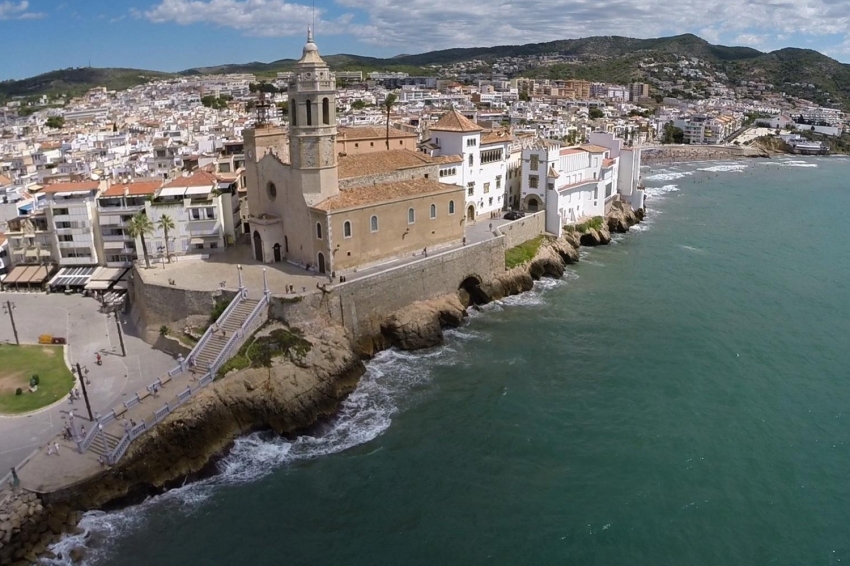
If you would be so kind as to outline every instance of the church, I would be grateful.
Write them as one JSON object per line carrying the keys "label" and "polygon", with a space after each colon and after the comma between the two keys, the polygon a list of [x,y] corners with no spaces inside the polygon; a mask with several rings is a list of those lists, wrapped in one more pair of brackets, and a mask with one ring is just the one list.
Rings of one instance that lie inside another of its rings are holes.
{"label": "church", "polygon": [[379,263],[428,249],[461,243],[464,236],[464,190],[461,186],[439,182],[441,165],[461,161],[462,156],[433,157],[404,147],[371,153],[347,154],[339,151],[336,117],[336,81],[313,40],[312,31],[308,31],[308,38],[289,83],[289,130],[260,123],[244,132],[250,233],[254,258],[263,263],[289,261],[325,273],[340,272]]}

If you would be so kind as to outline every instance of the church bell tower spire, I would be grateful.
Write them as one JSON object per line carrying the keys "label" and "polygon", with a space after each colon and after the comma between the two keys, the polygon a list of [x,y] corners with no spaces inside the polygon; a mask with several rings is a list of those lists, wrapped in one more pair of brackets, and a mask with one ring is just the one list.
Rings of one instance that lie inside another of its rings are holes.
{"label": "church bell tower spire", "polygon": [[[320,193],[324,198],[338,193],[337,159],[336,154],[336,81],[326,62],[322,59],[314,40],[312,27],[308,27],[307,42],[303,48],[301,59],[296,62],[294,72],[289,84],[290,144],[291,168],[304,172],[304,193]],[[306,172],[316,172],[308,176]]]}

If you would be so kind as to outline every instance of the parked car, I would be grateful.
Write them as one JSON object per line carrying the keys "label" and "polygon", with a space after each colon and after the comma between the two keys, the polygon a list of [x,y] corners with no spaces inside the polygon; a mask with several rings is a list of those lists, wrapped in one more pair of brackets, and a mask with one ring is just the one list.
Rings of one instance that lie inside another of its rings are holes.
{"label": "parked car", "polygon": [[515,210],[510,210],[512,211],[508,211],[504,216],[504,219],[509,220],[516,220],[524,217],[525,213],[521,211]]}

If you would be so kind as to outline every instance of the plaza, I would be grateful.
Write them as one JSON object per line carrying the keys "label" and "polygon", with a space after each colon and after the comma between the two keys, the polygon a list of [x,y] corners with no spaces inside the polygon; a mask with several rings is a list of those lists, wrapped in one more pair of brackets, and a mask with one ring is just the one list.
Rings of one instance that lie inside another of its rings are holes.
{"label": "plaza", "polygon": [[[122,316],[120,320],[127,356],[123,357],[115,318],[99,312],[99,302],[93,298],[79,295],[20,293],[0,293],[0,300],[4,305],[9,300],[14,306],[13,315],[21,344],[37,344],[39,337],[44,334],[65,338],[64,356],[69,365],[79,363],[90,383],[87,389],[93,412],[106,411],[173,367],[176,363],[170,355],[157,351],[140,339]],[[0,415],[0,469],[3,475],[13,466],[17,466],[33,452],[61,433],[65,423],[65,417],[70,409],[86,424],[88,417],[84,401],[79,399],[72,405],[66,397],[51,405],[27,414],[12,416]],[[14,334],[8,314],[0,314],[0,343],[15,344]],[[102,366],[95,365],[96,353],[101,355]],[[62,459],[57,459],[56,465],[61,465]]]}

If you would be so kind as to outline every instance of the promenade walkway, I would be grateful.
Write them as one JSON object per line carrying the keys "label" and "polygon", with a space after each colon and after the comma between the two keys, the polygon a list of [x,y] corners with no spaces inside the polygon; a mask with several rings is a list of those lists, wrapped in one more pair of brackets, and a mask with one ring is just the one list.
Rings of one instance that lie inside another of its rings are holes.
{"label": "promenade walkway", "polygon": [[[21,343],[37,344],[40,334],[50,334],[67,338],[66,358],[69,363],[79,362],[88,372],[88,391],[93,411],[102,412],[121,402],[149,381],[151,375],[167,372],[176,363],[171,356],[156,350],[136,336],[131,327],[124,318],[120,319],[127,356],[122,356],[115,319],[97,311],[100,306],[95,299],[77,295],[22,293],[0,293],[0,301],[11,301],[15,306],[15,320]],[[0,415],[0,478],[13,466],[17,466],[32,452],[61,434],[68,410],[73,410],[87,423],[84,401],[80,400],[71,405],[66,398],[56,404],[25,415]],[[14,335],[8,318],[0,315],[0,342],[14,345]],[[96,353],[100,353],[104,362],[100,367],[94,363]]]}

